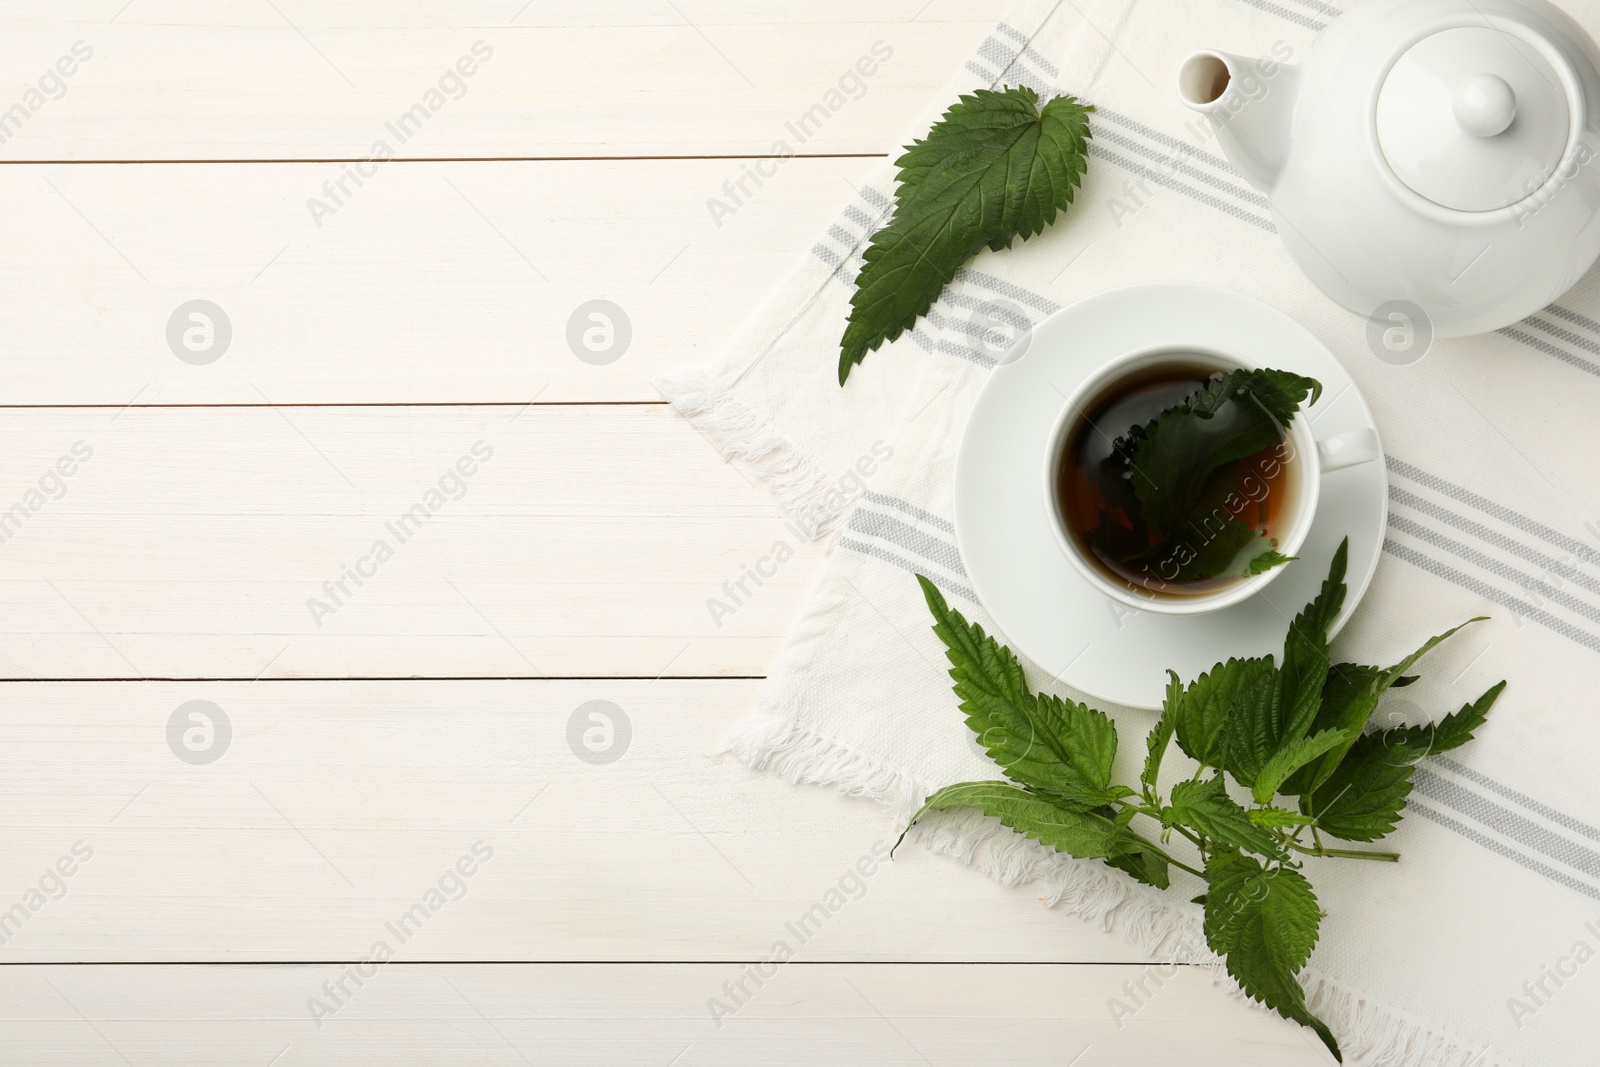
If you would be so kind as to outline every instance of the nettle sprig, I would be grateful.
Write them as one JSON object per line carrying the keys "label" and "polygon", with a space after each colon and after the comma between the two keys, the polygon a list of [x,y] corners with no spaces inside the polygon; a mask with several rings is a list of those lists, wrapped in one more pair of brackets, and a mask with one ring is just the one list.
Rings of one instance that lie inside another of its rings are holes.
{"label": "nettle sprig", "polygon": [[[1505,686],[1504,680],[1438,723],[1365,732],[1384,692],[1416,681],[1408,672],[1422,656],[1462,628],[1455,626],[1389,668],[1330,661],[1328,631],[1345,600],[1347,541],[1339,547],[1319,594],[1290,624],[1280,662],[1268,656],[1222,662],[1186,685],[1171,670],[1160,717],[1148,736],[1142,773],[1135,785],[1112,783],[1117,730],[1106,714],[1080,703],[1030,689],[1015,654],[949,607],[935,585],[918,575],[968,725],[1008,779],[954,784],[929,796],[910,824],[929,812],[974,807],[1021,833],[1074,858],[1097,859],[1147,885],[1169,889],[1174,867],[1204,882],[1204,938],[1248,996],[1313,1029],[1340,1062],[1343,1058],[1329,1029],[1309,1011],[1297,977],[1317,942],[1322,912],[1302,869],[1306,856],[1396,862],[1394,852],[1328,847],[1326,839],[1365,843],[1381,839],[1396,827],[1410,791],[1414,765],[1425,756],[1459,747],[1471,739]],[[1158,782],[1164,756],[1173,741],[1196,765],[1192,775],[1163,792]]]}

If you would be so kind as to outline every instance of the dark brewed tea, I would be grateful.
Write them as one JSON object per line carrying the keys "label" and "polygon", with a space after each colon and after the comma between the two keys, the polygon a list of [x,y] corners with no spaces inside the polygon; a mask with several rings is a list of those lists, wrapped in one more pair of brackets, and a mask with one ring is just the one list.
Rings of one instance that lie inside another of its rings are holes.
{"label": "dark brewed tea", "polygon": [[1115,584],[1127,584],[1144,595],[1174,597],[1210,594],[1244,580],[1244,573],[1188,579],[1183,563],[1208,551],[1232,551],[1219,538],[1255,537],[1237,526],[1240,522],[1259,535],[1279,543],[1291,524],[1295,479],[1293,439],[1285,424],[1276,442],[1219,467],[1207,477],[1201,507],[1180,528],[1158,535],[1144,520],[1137,484],[1146,474],[1135,467],[1134,456],[1150,422],[1191,397],[1224,372],[1218,364],[1177,354],[1169,361],[1133,370],[1088,400],[1070,429],[1056,476],[1057,501],[1065,527],[1086,558]]}

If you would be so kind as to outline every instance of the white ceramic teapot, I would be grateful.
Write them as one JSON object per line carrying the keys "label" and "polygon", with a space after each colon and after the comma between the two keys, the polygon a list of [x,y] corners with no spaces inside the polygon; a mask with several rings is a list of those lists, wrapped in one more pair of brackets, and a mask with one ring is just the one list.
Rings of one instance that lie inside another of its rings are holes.
{"label": "white ceramic teapot", "polygon": [[1208,50],[1189,56],[1179,71],[1179,92],[1185,104],[1210,118],[1225,154],[1249,182],[1268,196],[1280,235],[1305,273],[1338,303],[1366,317],[1395,299],[1415,303],[1430,317],[1436,335],[1485,333],[1517,321],[1552,302],[1581,277],[1600,254],[1600,55],[1584,29],[1545,0],[1364,0],[1323,30],[1300,67]]}

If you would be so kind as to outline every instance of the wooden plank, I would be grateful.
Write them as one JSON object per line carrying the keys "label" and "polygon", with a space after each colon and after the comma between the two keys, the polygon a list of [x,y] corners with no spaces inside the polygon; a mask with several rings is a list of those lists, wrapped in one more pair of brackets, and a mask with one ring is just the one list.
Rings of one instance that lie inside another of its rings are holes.
{"label": "wooden plank", "polygon": [[[730,160],[393,165],[379,170],[332,214],[312,218],[306,204],[343,173],[339,164],[0,167],[0,194],[11,206],[0,270],[0,314],[8,324],[0,404],[377,403],[660,400],[652,379],[708,360],[749,310],[782,281],[875,160],[790,160],[732,215],[713,218],[705,203],[749,164]],[[599,355],[569,343],[569,323],[595,325],[579,307],[609,300],[627,321],[632,340],[596,335]],[[182,335],[197,322],[179,308],[198,298],[217,306],[204,312],[231,333]],[[830,374],[831,358],[823,351],[818,373]]]}
{"label": "wooden plank", "polygon": [[[687,422],[662,405],[597,407],[213,408],[12,411],[0,424],[0,583],[8,608],[0,622],[0,673],[17,678],[459,676],[762,675],[775,654],[822,562],[822,546],[791,533],[770,495],[729,464]],[[734,615],[713,617],[707,602],[782,541],[791,551],[759,588],[748,582]]]}
{"label": "wooden plank", "polygon": [[[838,0],[802,5],[757,5],[689,0],[611,4],[509,0],[391,4],[374,0],[186,3],[181,0],[82,0],[48,7],[10,0],[0,10],[8,29],[0,49],[0,67],[12,73],[0,110],[21,102],[25,110],[5,128],[0,157],[7,160],[108,159],[367,159],[381,140],[396,154],[419,158],[767,154],[784,139],[792,151],[882,153],[928,108],[1009,5],[1002,0]],[[785,127],[818,104],[825,109],[803,142]],[[398,126],[399,117],[421,106],[413,126]]]}
{"label": "wooden plank", "polygon": [[[752,960],[786,940],[804,960],[1138,961],[1145,958],[1118,935],[1041,906],[1033,889],[1011,889],[913,845],[883,860],[903,827],[878,805],[821,789],[793,786],[720,755],[728,730],[756,706],[759,681],[664,680],[149,683],[7,683],[0,686],[0,724],[6,753],[0,820],[7,828],[0,864],[0,948],[6,961],[304,961],[360,959],[383,939],[405,960]],[[9,913],[43,879],[48,900],[25,918]],[[64,855],[71,877],[49,875]]]}
{"label": "wooden plank", "polygon": [[[1158,1067],[1305,1067],[1332,1062],[1285,1020],[1224,995],[1193,969],[1181,969],[1157,988],[1145,968],[1121,966],[790,965],[779,968],[718,1028],[706,1003],[743,972],[728,965],[377,966],[361,987],[346,979],[349,996],[317,1027],[307,1001],[329,1002],[322,986],[347,973],[340,967],[3,968],[0,973],[0,1057],[5,1063],[93,1065],[334,1064],[434,1065],[444,1062],[502,1065],[668,1064],[678,1067],[759,1063],[782,1067],[858,1061],[897,1067],[995,1062],[1030,1067],[1136,1064]],[[1107,1002],[1141,979],[1152,994],[1141,1010],[1114,1022]]]}

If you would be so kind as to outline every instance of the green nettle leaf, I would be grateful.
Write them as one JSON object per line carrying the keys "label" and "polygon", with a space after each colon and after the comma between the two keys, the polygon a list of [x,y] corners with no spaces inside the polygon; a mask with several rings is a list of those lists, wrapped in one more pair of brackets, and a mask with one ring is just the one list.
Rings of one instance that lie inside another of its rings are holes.
{"label": "green nettle leaf", "polygon": [[1479,616],[1431,638],[1399,663],[1385,669],[1351,664],[1341,664],[1329,669],[1313,728],[1353,731],[1350,742],[1332,749],[1317,763],[1292,777],[1280,791],[1290,795],[1302,795],[1326,781],[1344,758],[1360,729],[1369,719],[1382,695],[1389,689],[1409,684],[1416,678],[1404,674],[1425,654],[1468,625],[1484,619]]}
{"label": "green nettle leaf", "polygon": [[[1190,538],[1185,534],[1183,540],[1189,551],[1172,558],[1161,572],[1164,579],[1179,583],[1193,583],[1208,579],[1250,577],[1292,559],[1276,552],[1276,541],[1238,519],[1228,519],[1214,529],[1208,526],[1201,536]],[[1166,542],[1154,553],[1163,560],[1171,554],[1171,542]],[[1166,570],[1176,567],[1171,579],[1165,578]]]}
{"label": "green nettle leaf", "polygon": [[1331,562],[1330,571],[1318,594],[1291,623],[1285,638],[1283,661],[1280,669],[1282,694],[1279,705],[1282,720],[1275,725],[1280,744],[1300,738],[1310,730],[1316,718],[1329,666],[1329,629],[1345,602],[1348,541],[1342,540]]}
{"label": "green nettle leaf", "polygon": [[1253,797],[1257,804],[1269,804],[1287,778],[1298,769],[1334,748],[1346,746],[1355,739],[1356,730],[1325,730],[1307,737],[1288,742],[1264,764],[1253,785]]}
{"label": "green nettle leaf", "polygon": [[1263,673],[1251,687],[1239,691],[1227,712],[1228,718],[1223,737],[1225,769],[1241,785],[1253,788],[1261,770],[1283,744],[1281,732],[1281,687],[1279,673],[1274,669],[1269,673]]}
{"label": "green nettle leaf", "polygon": [[1382,688],[1387,689],[1398,684],[1405,673],[1424,655],[1467,626],[1480,621],[1486,621],[1487,616],[1478,616],[1429,639],[1420,647],[1397,664],[1385,670],[1381,682]]}
{"label": "green nettle leaf", "polygon": [[[1262,551],[1252,556],[1242,575],[1244,577],[1250,577],[1263,573],[1279,565],[1293,561],[1298,557],[1290,557],[1277,552],[1275,548]],[[1263,535],[1263,540],[1270,540]],[[1221,576],[1234,576],[1230,574]]]}
{"label": "green nettle leaf", "polygon": [[1214,381],[1200,394],[1190,399],[1189,406],[1199,415],[1215,415],[1242,398],[1261,410],[1274,423],[1287,424],[1303,402],[1309,388],[1312,405],[1320,397],[1321,387],[1315,380],[1286,371],[1270,369],[1236,372],[1243,376],[1230,383],[1227,378]]}
{"label": "green nettle leaf", "polygon": [[[1271,799],[1287,775],[1316,753],[1286,767],[1277,759],[1289,760],[1302,750],[1298,745],[1316,720],[1328,669],[1328,630],[1344,602],[1348,539],[1344,540],[1334,554],[1329,573],[1316,598],[1291,622],[1285,641],[1282,666],[1251,680],[1252,684],[1235,692],[1225,712],[1228,720],[1222,738],[1227,771],[1241,784],[1253,789],[1262,804]],[[1261,781],[1267,767],[1274,767],[1271,782]],[[1330,747],[1344,739],[1329,740]]]}
{"label": "green nettle leaf", "polygon": [[[961,782],[929,796],[911,824],[930,811],[973,807],[1063,854],[1100,861],[1147,885],[1167,890],[1175,868],[1208,883],[1193,902],[1203,905],[1206,940],[1247,994],[1316,1032],[1337,1059],[1341,1054],[1330,1030],[1309,1011],[1297,977],[1318,940],[1320,912],[1313,890],[1298,868],[1302,856],[1396,861],[1397,853],[1324,847],[1323,837],[1362,842],[1380,839],[1395,829],[1405,807],[1417,761],[1471,741],[1506,686],[1502,681],[1439,722],[1363,733],[1382,692],[1417,680],[1404,672],[1460,627],[1432,638],[1404,660],[1388,668],[1329,662],[1327,632],[1345,601],[1346,544],[1340,547],[1317,597],[1297,616],[1286,638],[1281,669],[1271,657],[1227,660],[1187,685],[1170,670],[1159,719],[1148,733],[1139,790],[1111,782],[1118,735],[1109,718],[1087,706],[1030,690],[1016,656],[949,606],[933,584],[919,576],[967,723],[1012,781]],[[1158,785],[1164,755],[1172,742],[1213,774],[1176,783],[1165,801]],[[1248,809],[1230,796],[1228,778],[1250,789],[1255,806]],[[1135,825],[1142,818],[1159,826],[1159,839],[1142,836]],[[1201,870],[1168,847],[1197,849]],[[1299,812],[1282,805],[1282,796],[1298,796]],[[947,165],[929,156],[928,169]]]}
{"label": "green nettle leaf", "polygon": [[1302,810],[1316,817],[1316,824],[1322,832],[1345,840],[1367,842],[1383,838],[1395,828],[1412,787],[1413,762],[1421,755],[1404,746],[1392,747],[1384,746],[1382,733],[1369,733],[1358,739],[1326,782],[1302,800]]}
{"label": "green nettle leaf", "polygon": [[936,586],[919,576],[925,598],[935,619],[934,632],[946,646],[954,687],[970,729],[1008,777],[1024,786],[1062,798],[1086,810],[1132,792],[1125,787],[1110,788],[1117,738],[1115,726],[1106,715],[1085,705],[1029,690],[1019,663],[1011,651],[949,607]]}
{"label": "green nettle leaf", "polygon": [[1212,474],[1225,465],[1250,456],[1283,441],[1289,419],[1309,393],[1313,403],[1322,388],[1316,380],[1273,370],[1236,370],[1209,381],[1181,403],[1165,410],[1143,428],[1132,456],[1132,469],[1143,522],[1157,534],[1170,534],[1192,518],[1198,505],[1210,496]]}
{"label": "green nettle leaf", "polygon": [[1141,882],[1162,889],[1168,888],[1170,884],[1169,860],[1165,854],[1129,829],[1129,824],[1138,813],[1133,807],[1124,807],[1118,811],[1108,808],[1095,809],[1096,813],[1112,818],[1117,828],[1111,839],[1111,854],[1103,859],[1107,865],[1120,870]]}
{"label": "green nettle leaf", "polygon": [[1161,889],[1170,888],[1170,874],[1169,863],[1161,853],[1144,847],[1128,847],[1104,859],[1104,863],[1129,875],[1139,882]]}
{"label": "green nettle leaf", "polygon": [[870,237],[841,345],[839,376],[841,386],[867,353],[900,336],[925,314],[960,267],[986,246],[998,250],[1042,231],[1072,201],[1087,165],[1088,113],[1094,109],[1070,96],[1057,96],[1040,106],[1038,95],[1026,86],[978,91],[964,97],[900,157],[895,213],[890,223]]}
{"label": "green nettle leaf", "polygon": [[1120,829],[1112,820],[1093,812],[1071,810],[1009,782],[988,781],[963,783],[944,787],[929,797],[911,821],[912,826],[927,812],[970,807],[979,809],[1011,828],[1052,848],[1078,858],[1097,859],[1112,856],[1116,850]]}
{"label": "green nettle leaf", "polygon": [[1142,784],[1152,789],[1156,786],[1161,760],[1175,732],[1177,717],[1183,696],[1184,688],[1176,672],[1168,670],[1169,680],[1160,716],[1156,725],[1147,736],[1147,756],[1141,776]]}
{"label": "green nettle leaf", "polygon": [[1278,1011],[1282,1015],[1314,1030],[1335,1057],[1343,1061],[1337,1043],[1326,1026],[1308,1011],[1296,974],[1304,966],[1319,936],[1320,912],[1311,884],[1296,870],[1279,866],[1264,868],[1255,858],[1234,852],[1219,852],[1205,865],[1209,889],[1205,903],[1204,934],[1212,950],[1225,957],[1227,969],[1247,995]]}
{"label": "green nettle leaf", "polygon": [[1413,765],[1425,757],[1464,745],[1481,725],[1506,684],[1504,680],[1439,723],[1367,733],[1354,742],[1344,759],[1321,786],[1301,802],[1303,810],[1316,816],[1317,827],[1333,836],[1352,841],[1373,841],[1387,835],[1396,826],[1412,786]]}
{"label": "green nettle leaf", "polygon": [[1276,370],[1236,370],[1214,378],[1146,424],[1128,432],[1128,471],[1138,504],[1140,524],[1159,541],[1126,562],[1138,564],[1170,581],[1193,582],[1209,578],[1249,576],[1288,561],[1271,538],[1236,516],[1248,509],[1237,462],[1283,442],[1289,421],[1308,395],[1314,403],[1322,387],[1315,380]]}
{"label": "green nettle leaf", "polygon": [[1391,736],[1390,745],[1400,743],[1425,755],[1433,755],[1457,748],[1472,740],[1475,731],[1485,723],[1489,711],[1507,684],[1503,680],[1488,690],[1474,702],[1469,703],[1436,724],[1408,727],[1401,731],[1399,740]]}
{"label": "green nettle leaf", "polygon": [[1190,684],[1184,691],[1175,720],[1175,734],[1182,752],[1207,767],[1222,768],[1225,762],[1225,733],[1233,708],[1266,689],[1275,690],[1276,669],[1271,656],[1244,660],[1232,659],[1217,665]]}
{"label": "green nettle leaf", "polygon": [[1313,817],[1281,808],[1268,806],[1248,810],[1249,819],[1258,826],[1269,828],[1280,828],[1310,825],[1316,821]]}
{"label": "green nettle leaf", "polygon": [[1377,667],[1347,663],[1330,666],[1324,682],[1319,709],[1311,729],[1319,733],[1334,730],[1348,733],[1349,742],[1335,747],[1325,755],[1292,774],[1279,788],[1280,793],[1297,796],[1309,792],[1336,768],[1372,713],[1378,694],[1376,683],[1385,671]]}
{"label": "green nettle leaf", "polygon": [[1182,782],[1173,788],[1171,805],[1163,814],[1163,824],[1169,826],[1181,824],[1191,827],[1212,840],[1226,846],[1275,857],[1282,854],[1282,849],[1271,834],[1251,821],[1247,812],[1228,795],[1223,777],[1218,775],[1207,780]]}

